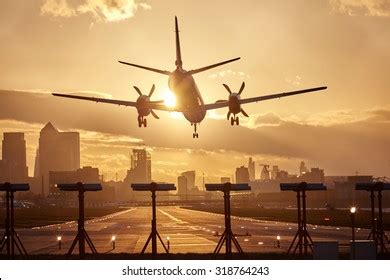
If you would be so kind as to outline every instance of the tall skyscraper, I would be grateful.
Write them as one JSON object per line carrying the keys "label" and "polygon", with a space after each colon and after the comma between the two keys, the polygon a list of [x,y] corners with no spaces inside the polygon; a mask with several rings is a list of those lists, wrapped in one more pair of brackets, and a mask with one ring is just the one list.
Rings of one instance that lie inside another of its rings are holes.
{"label": "tall skyscraper", "polygon": [[178,191],[177,193],[180,199],[183,200],[188,200],[188,189],[187,180],[186,176],[181,175],[181,176],[178,177]]}
{"label": "tall skyscraper", "polygon": [[301,176],[308,172],[309,171],[307,167],[306,166],[304,161],[303,160],[300,164],[299,169],[299,175]]}
{"label": "tall skyscraper", "polygon": [[249,176],[250,181],[254,181],[255,179],[255,163],[252,159],[252,157],[250,157],[248,162],[248,166]]}
{"label": "tall skyscraper", "polygon": [[37,151],[38,165],[35,166],[36,170],[34,173],[39,175],[43,180],[43,195],[47,195],[49,192],[49,171],[74,171],[80,168],[80,140],[78,132],[60,132],[49,122],[40,132],[39,147]]}
{"label": "tall skyscraper", "polygon": [[187,189],[190,191],[195,190],[195,178],[196,172],[194,171],[185,171],[187,172],[183,172],[181,175],[186,177],[187,181]]}
{"label": "tall skyscraper", "polygon": [[147,149],[134,149],[132,150],[133,154],[131,156],[131,168],[127,171],[127,175],[125,179],[126,184],[127,183],[149,183],[152,181],[151,170],[151,157],[150,153],[145,150]]}
{"label": "tall skyscraper", "polygon": [[248,183],[250,181],[249,178],[249,173],[248,168],[244,167],[246,166],[242,166],[238,168],[236,168],[236,174],[235,172],[236,178],[236,183]]}
{"label": "tall skyscraper", "polygon": [[275,164],[272,168],[271,173],[270,171],[271,175],[271,180],[275,180],[277,178],[279,171],[280,171],[278,166],[276,165]]}
{"label": "tall skyscraper", "polygon": [[264,166],[263,167],[261,171],[260,178],[261,181],[269,181],[270,179],[270,172],[268,168],[269,168],[269,165],[265,164],[260,164],[260,166]]}
{"label": "tall skyscraper", "polygon": [[24,133],[15,132],[9,133],[3,133],[2,150],[2,158],[3,174],[7,178],[2,178],[12,182],[25,182],[28,176],[28,169],[26,163],[26,143],[24,137]]}

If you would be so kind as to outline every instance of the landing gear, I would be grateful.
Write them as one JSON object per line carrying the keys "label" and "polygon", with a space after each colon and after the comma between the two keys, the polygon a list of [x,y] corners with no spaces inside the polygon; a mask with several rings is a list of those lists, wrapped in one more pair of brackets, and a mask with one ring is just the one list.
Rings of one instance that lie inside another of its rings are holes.
{"label": "landing gear", "polygon": [[239,125],[239,117],[237,116],[233,116],[235,117],[231,117],[230,120],[232,126],[234,126],[234,124]]}
{"label": "landing gear", "polygon": [[145,126],[143,127],[147,127],[147,119],[142,116],[138,116],[138,126],[140,127]]}
{"label": "landing gear", "polygon": [[197,132],[197,123],[191,123],[193,124],[190,124],[194,126],[194,131],[193,136],[194,140],[195,138],[199,138],[199,136]]}

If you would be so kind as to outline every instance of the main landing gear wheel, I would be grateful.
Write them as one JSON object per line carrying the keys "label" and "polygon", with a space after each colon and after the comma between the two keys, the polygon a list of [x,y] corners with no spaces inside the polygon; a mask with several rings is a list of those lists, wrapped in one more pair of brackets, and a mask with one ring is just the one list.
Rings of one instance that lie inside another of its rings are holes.
{"label": "main landing gear wheel", "polygon": [[147,119],[139,116],[138,119],[138,126],[140,127],[145,126],[143,127],[147,127]]}
{"label": "main landing gear wheel", "polygon": [[234,124],[239,125],[239,117],[237,116],[233,117],[231,117],[230,120],[232,126],[234,126]]}
{"label": "main landing gear wheel", "polygon": [[190,125],[194,125],[194,129],[193,138],[196,139],[194,138],[199,138],[199,136],[197,132],[197,124],[195,123]]}

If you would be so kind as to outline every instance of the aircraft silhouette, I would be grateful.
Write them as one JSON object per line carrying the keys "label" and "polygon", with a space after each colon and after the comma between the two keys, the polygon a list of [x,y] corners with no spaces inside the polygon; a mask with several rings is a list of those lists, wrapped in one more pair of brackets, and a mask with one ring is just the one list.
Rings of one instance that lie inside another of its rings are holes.
{"label": "aircraft silhouette", "polygon": [[183,64],[181,56],[181,51],[178,24],[177,17],[175,17],[176,60],[175,60],[176,69],[172,72],[121,61],[117,62],[127,65],[158,73],[169,76],[168,83],[169,88],[175,94],[176,104],[173,106],[164,105],[164,100],[152,101],[150,99],[156,86],[153,85],[148,95],[144,95],[137,87],[134,87],[139,95],[138,100],[134,101],[115,100],[56,93],[52,93],[55,96],[85,100],[126,106],[135,107],[138,112],[138,127],[147,126],[146,116],[150,114],[155,118],[159,119],[158,115],[153,111],[156,110],[174,112],[181,112],[184,116],[194,127],[193,138],[198,138],[197,126],[205,117],[207,110],[211,110],[226,107],[228,108],[227,119],[230,119],[231,125],[239,125],[239,119],[238,114],[241,113],[248,118],[248,114],[243,110],[241,105],[249,103],[278,98],[326,89],[326,86],[287,92],[247,98],[241,98],[241,94],[245,87],[245,83],[243,82],[238,92],[233,92],[225,83],[223,85],[229,93],[228,100],[219,100],[214,103],[209,104],[205,104],[193,77],[193,75],[240,59],[239,57],[196,69],[187,71],[182,68]]}

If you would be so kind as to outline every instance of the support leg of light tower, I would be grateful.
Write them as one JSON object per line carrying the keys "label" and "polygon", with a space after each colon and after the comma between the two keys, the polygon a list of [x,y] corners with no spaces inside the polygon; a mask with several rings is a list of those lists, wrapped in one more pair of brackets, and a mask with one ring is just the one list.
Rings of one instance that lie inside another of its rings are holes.
{"label": "support leg of light tower", "polygon": [[166,253],[169,253],[169,251],[162,240],[162,239],[157,230],[157,226],[156,207],[156,191],[152,190],[152,215],[151,228],[151,232],[140,254],[144,254],[151,240],[152,244],[152,255],[156,256],[157,254],[157,238],[158,238]]}
{"label": "support leg of light tower", "polygon": [[[306,195],[305,191],[297,191],[297,198],[298,220],[298,229],[290,246],[288,250],[288,254],[292,253],[296,254],[298,248],[300,256],[308,254],[308,249],[313,250],[313,242],[311,236],[307,230],[306,209]],[[292,251],[293,247],[295,249]]]}
{"label": "support leg of light tower", "polygon": [[85,254],[85,241],[86,241],[90,249],[93,254],[97,254],[98,253],[93,243],[85,229],[84,224],[85,226],[85,220],[84,195],[84,191],[80,190],[79,193],[79,212],[78,227],[78,231],[76,236],[67,254],[68,257],[72,254],[75,247],[78,242],[79,246],[79,254],[81,258],[83,258]]}
{"label": "support leg of light tower", "polygon": [[371,210],[372,228],[369,235],[367,239],[371,239],[375,241],[376,243],[376,234],[377,230],[375,212],[375,195],[374,191],[372,191],[370,192]]}
{"label": "support leg of light tower", "polygon": [[244,253],[238,241],[232,231],[231,226],[231,221],[230,200],[230,191],[224,191],[224,207],[225,225],[225,229],[214,251],[214,254],[218,254],[222,248],[224,243],[225,245],[226,251],[226,255],[231,255],[232,251],[232,241],[236,248],[239,253]]}
{"label": "support leg of light tower", "polygon": [[15,256],[15,247],[16,247],[20,255],[28,255],[26,250],[17,233],[15,229],[14,220],[14,191],[6,191],[6,226],[4,235],[0,244],[0,253],[6,246],[7,256],[9,258]]}
{"label": "support leg of light tower", "polygon": [[11,241],[10,234],[10,206],[9,199],[10,199],[9,195],[9,191],[6,191],[6,211],[5,228],[5,232],[2,238],[0,250],[1,253],[3,250],[5,246],[6,250],[8,259],[10,256],[11,251],[10,250],[10,239]]}
{"label": "support leg of light tower", "polygon": [[377,232],[380,249],[381,254],[388,253],[388,251],[386,247],[385,242],[389,243],[389,240],[384,230],[383,225],[382,198],[382,191],[378,191],[378,209],[379,215],[378,220],[378,224],[377,229],[378,227],[378,234]]}
{"label": "support leg of light tower", "polygon": [[370,233],[367,239],[371,239],[372,240],[376,243],[379,248],[379,251],[381,254],[388,253],[388,250],[385,244],[390,242],[383,228],[383,220],[382,197],[382,193],[379,189],[377,198],[378,202],[378,219],[376,218],[375,209],[375,191],[370,191],[371,207],[372,224],[372,228]]}

